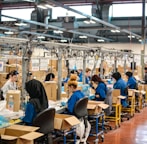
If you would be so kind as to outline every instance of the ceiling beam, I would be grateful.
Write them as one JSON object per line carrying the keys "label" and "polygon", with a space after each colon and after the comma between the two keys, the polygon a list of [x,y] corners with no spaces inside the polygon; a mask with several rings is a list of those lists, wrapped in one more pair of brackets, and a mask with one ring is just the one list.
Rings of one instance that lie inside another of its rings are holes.
{"label": "ceiling beam", "polygon": [[19,18],[9,16],[5,15],[1,15],[1,16],[10,18],[22,21],[22,22],[26,22],[27,23],[41,26],[51,28],[57,30],[65,31],[70,33],[83,35],[86,36],[99,39],[103,39],[107,41],[112,41],[114,40],[110,39],[103,37],[98,36],[87,33],[80,32],[72,30],[68,30],[68,29],[55,26],[48,24],[46,24],[34,21],[30,20],[27,20]]}
{"label": "ceiling beam", "polygon": [[68,6],[53,0],[48,0],[48,3],[51,4],[64,8],[68,10],[76,13],[86,17],[87,18],[88,18],[95,21],[96,22],[97,22],[104,25],[105,26],[110,27],[114,29],[119,30],[122,32],[124,32],[130,35],[133,35],[139,38],[141,38],[141,36],[125,29],[122,29],[119,27],[107,22],[100,19],[86,14],[72,8]]}

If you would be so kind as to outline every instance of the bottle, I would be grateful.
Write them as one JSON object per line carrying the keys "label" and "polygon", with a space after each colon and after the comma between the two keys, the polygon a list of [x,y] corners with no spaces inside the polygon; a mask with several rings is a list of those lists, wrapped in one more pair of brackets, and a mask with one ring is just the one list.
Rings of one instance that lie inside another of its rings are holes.
{"label": "bottle", "polygon": [[13,95],[11,95],[9,96],[8,105],[8,109],[11,111],[13,111],[14,105],[14,100]]}

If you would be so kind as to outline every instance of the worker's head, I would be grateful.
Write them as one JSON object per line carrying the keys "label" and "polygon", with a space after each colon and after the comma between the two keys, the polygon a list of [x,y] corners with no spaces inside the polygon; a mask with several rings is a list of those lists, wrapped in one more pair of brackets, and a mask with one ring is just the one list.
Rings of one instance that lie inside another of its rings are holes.
{"label": "worker's head", "polygon": [[68,88],[69,92],[72,92],[76,90],[78,85],[77,78],[78,77],[74,74],[73,73],[70,77],[70,78],[68,82]]}
{"label": "worker's head", "polygon": [[145,72],[146,74],[147,72],[147,67],[144,68]]}
{"label": "worker's head", "polygon": [[55,79],[55,75],[52,73],[50,73],[46,75],[45,81],[53,81]]}
{"label": "worker's head", "polygon": [[91,79],[91,84],[95,89],[99,83],[104,81],[97,75],[93,75]]}
{"label": "worker's head", "polygon": [[86,77],[89,77],[91,74],[91,69],[90,68],[86,68],[86,74],[85,72]]}
{"label": "worker's head", "polygon": [[128,78],[132,77],[133,73],[128,71],[128,72],[125,73],[127,77]]}
{"label": "worker's head", "polygon": [[121,74],[118,72],[116,72],[112,74],[112,78],[116,81],[117,81],[121,78]]}
{"label": "worker's head", "polygon": [[12,82],[16,82],[17,81],[17,77],[19,73],[15,70],[11,71],[11,72],[7,74],[6,79],[10,79]]}

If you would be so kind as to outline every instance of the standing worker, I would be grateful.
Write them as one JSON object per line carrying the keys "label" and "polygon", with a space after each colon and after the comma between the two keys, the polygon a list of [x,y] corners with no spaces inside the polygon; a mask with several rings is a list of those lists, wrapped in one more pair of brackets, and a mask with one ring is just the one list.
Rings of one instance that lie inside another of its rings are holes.
{"label": "standing worker", "polygon": [[9,90],[16,90],[17,88],[16,82],[17,80],[17,76],[19,73],[15,70],[11,71],[11,72],[7,74],[6,79],[9,79],[7,81],[1,89],[3,93],[4,98],[6,98],[6,94],[8,91]]}

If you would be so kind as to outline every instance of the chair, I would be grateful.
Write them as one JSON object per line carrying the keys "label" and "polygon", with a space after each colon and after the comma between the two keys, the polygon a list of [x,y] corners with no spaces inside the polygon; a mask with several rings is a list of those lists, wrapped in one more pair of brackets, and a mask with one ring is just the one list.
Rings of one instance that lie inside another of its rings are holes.
{"label": "chair", "polygon": [[87,107],[88,101],[88,97],[83,97],[85,98],[82,98],[78,101],[76,103],[74,107],[74,115],[79,119],[83,119],[84,121],[85,131],[82,136],[82,133],[80,133],[80,140],[83,138],[85,138],[86,141],[87,139],[89,135],[89,133],[87,136],[86,129],[88,126],[88,114]]}
{"label": "chair", "polygon": [[46,109],[38,114],[34,120],[33,122],[33,126],[36,126],[41,128],[37,131],[43,133],[44,135],[44,136],[36,140],[35,143],[42,144],[48,144],[49,142],[48,136],[52,131],[53,133],[54,128],[54,124],[55,110],[54,108],[48,108],[50,109]]}
{"label": "chair", "polygon": [[88,102],[88,97],[83,97],[85,98],[82,98],[78,101],[76,103],[74,109],[74,114],[78,119],[83,118],[88,116],[87,106]]}

